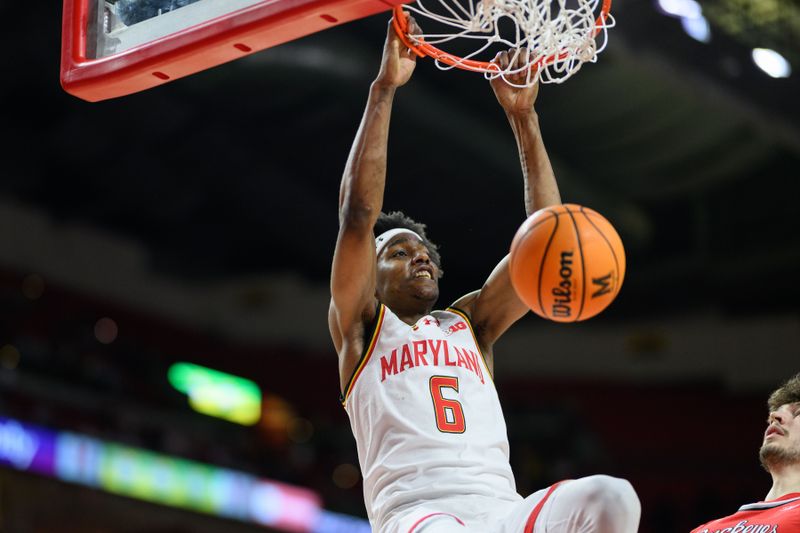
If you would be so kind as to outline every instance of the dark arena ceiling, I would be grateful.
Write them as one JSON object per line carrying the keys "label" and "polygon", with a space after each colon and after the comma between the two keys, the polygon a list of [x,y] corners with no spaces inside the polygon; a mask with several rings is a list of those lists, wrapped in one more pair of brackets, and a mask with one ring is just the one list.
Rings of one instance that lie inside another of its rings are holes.
{"label": "dark arena ceiling", "polygon": [[[377,70],[388,14],[349,23],[133,96],[90,105],[64,93],[57,84],[59,22],[41,6],[3,5],[3,13],[37,31],[36,40],[23,39],[21,30],[5,32],[3,39],[26,43],[23,53],[12,54],[3,87],[5,106],[4,170],[0,193],[6,201],[43,211],[59,222],[90,226],[134,241],[147,249],[151,268],[171,279],[200,284],[271,272],[296,272],[311,283],[325,286],[337,225],[337,187],[370,83]],[[713,30],[710,43],[697,42],[684,33],[678,18],[665,16],[652,1],[619,0],[613,4],[618,26],[610,31],[609,48],[565,84],[543,86],[537,105],[545,139],[565,201],[590,206],[612,220],[626,244],[629,267],[625,287],[611,314],[683,313],[692,308],[713,308],[733,313],[757,313],[796,308],[798,285],[790,281],[800,265],[796,210],[800,145],[799,73],[775,80],[754,66],[749,54],[758,41],[777,47],[799,68],[797,6],[787,1],[773,0],[765,16],[732,0],[703,2]],[[487,83],[478,75],[459,71],[441,72],[430,61],[420,60],[412,82],[398,93],[391,133],[386,209],[403,209],[428,225],[432,238],[440,242],[448,272],[441,289],[447,301],[479,285],[508,246],[523,217],[519,166],[512,135]]]}
{"label": "dark arena ceiling", "polygon": [[[355,454],[345,418],[336,399],[335,356],[327,336],[328,275],[337,232],[339,183],[371,83],[377,73],[390,13],[350,22],[130,96],[91,104],[68,94],[59,86],[60,2],[2,2],[3,48],[0,196],[0,349],[35,326],[54,337],[86,318],[92,350],[98,346],[91,329],[101,315],[139,311],[139,338],[121,348],[126,326],[120,317],[120,342],[97,348],[97,359],[119,365],[139,390],[119,402],[142,419],[167,420],[191,435],[198,423],[187,409],[172,419],[144,399],[163,385],[163,361],[190,353],[202,364],[252,378],[295,402],[335,411],[324,426],[348,454]],[[797,370],[800,239],[797,204],[800,194],[800,10],[795,0],[699,0],[711,32],[707,43],[688,36],[680,19],[662,11],[679,0],[613,0],[617,26],[609,32],[609,47],[564,84],[542,86],[537,104],[543,135],[565,202],[586,205],[606,216],[619,232],[627,253],[627,274],[619,297],[603,314],[581,325],[563,326],[526,316],[533,342],[509,332],[509,344],[560,356],[531,358],[526,350],[512,350],[501,378],[539,379],[540,389],[560,400],[561,383],[587,376],[615,383],[688,383],[692,377],[767,386]],[[520,167],[513,135],[487,81],[472,72],[438,70],[430,60],[419,59],[413,79],[397,93],[391,127],[385,210],[400,209],[428,225],[429,237],[440,244],[446,276],[441,281],[441,306],[482,285],[525,218]],[[576,420],[592,417],[615,438],[614,448],[644,474],[643,490],[693,470],[731,476],[733,461],[710,464],[722,447],[746,459],[761,481],[754,444],[735,435],[729,441],[696,438],[709,428],[702,416],[726,412],[729,433],[739,431],[737,412],[726,411],[726,396],[685,395],[675,404],[672,389],[652,392],[661,426],[648,435],[607,411],[582,410]],[[43,364],[64,394],[0,379],[3,394],[27,394],[24,405],[73,401],[100,409],[113,386],[80,388],[56,349]],[[265,475],[279,477],[284,460],[241,438],[257,460],[239,465],[235,446],[222,438],[212,435],[218,455],[203,460],[242,469],[264,466]],[[795,69],[787,78],[770,78],[750,57],[755,47],[776,49]],[[308,373],[317,395],[289,397],[309,350],[329,366]],[[660,453],[681,445],[697,454],[655,464],[641,441],[649,437]],[[358,487],[338,501],[326,494],[332,509],[353,514],[364,511]],[[757,441],[765,396],[743,401]],[[534,400],[525,382],[516,397],[519,416],[547,426],[526,410]],[[51,299],[29,300],[31,273],[42,275]],[[573,427],[571,420],[550,427],[555,442]],[[622,389],[612,399],[627,405],[640,389]],[[243,352],[232,349],[231,338],[256,343]],[[605,398],[607,389],[586,387],[586,398]],[[629,324],[657,324],[636,337]],[[195,335],[176,333],[175,323],[191,324]],[[83,316],[67,303],[77,300],[92,311]],[[681,527],[642,528],[651,533],[687,530]],[[2,396],[0,415],[23,416],[10,411]],[[28,355],[21,349],[20,374]]]}

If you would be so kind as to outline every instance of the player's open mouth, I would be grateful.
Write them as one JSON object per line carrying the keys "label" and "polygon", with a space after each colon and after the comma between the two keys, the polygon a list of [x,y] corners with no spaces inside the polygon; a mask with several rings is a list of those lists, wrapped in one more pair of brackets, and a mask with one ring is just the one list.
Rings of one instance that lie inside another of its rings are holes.
{"label": "player's open mouth", "polygon": [[416,272],[414,276],[415,279],[424,278],[428,279],[432,279],[432,276],[430,272],[426,270],[421,270],[417,272]]}

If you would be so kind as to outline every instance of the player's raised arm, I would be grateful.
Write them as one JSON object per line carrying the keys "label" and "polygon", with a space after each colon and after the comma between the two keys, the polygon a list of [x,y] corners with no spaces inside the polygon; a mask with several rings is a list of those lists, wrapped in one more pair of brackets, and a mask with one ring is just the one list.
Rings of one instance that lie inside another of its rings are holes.
{"label": "player's raised arm", "polygon": [[[490,82],[498,101],[505,111],[517,143],[524,181],[524,198],[527,217],[542,208],[561,203],[557,182],[543,142],[537,114],[534,106],[539,90],[539,84],[520,88],[510,85],[501,78],[496,78]],[[512,58],[512,52],[501,52],[495,59],[503,68]],[[521,49],[518,61],[526,61],[527,49]],[[522,84],[525,79],[525,73],[520,73],[517,79],[510,80]]]}
{"label": "player's raised arm", "polygon": [[335,347],[341,355],[343,345],[358,327],[371,319],[375,311],[375,273],[376,265],[373,227],[381,211],[385,184],[388,136],[391,111],[395,90],[407,82],[414,70],[415,56],[409,52],[389,25],[379,73],[372,85],[362,120],[351,149],[341,184],[339,200],[339,231],[332,265],[331,284],[332,299],[329,315],[329,326]]}
{"label": "player's raised arm", "polygon": [[[523,176],[525,210],[527,217],[542,208],[561,203],[557,182],[543,142],[537,113],[534,106],[539,90],[538,83],[529,87],[514,87],[499,77],[490,82],[497,99],[505,112],[517,143]],[[508,266],[509,259],[506,255],[493,271],[481,290],[463,298],[461,304],[470,313],[483,350],[489,353],[494,342],[516,321],[529,310],[517,296],[511,283]],[[494,60],[503,70],[513,59],[513,51],[499,53]],[[522,65],[527,62],[527,49],[522,49],[516,60]],[[525,71],[510,79],[521,86],[525,81]]]}

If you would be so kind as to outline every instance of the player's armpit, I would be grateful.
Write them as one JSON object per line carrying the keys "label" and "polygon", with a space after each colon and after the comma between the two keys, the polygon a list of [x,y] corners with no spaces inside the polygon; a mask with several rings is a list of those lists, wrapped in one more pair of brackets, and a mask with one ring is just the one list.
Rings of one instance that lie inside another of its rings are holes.
{"label": "player's armpit", "polygon": [[457,309],[465,313],[471,320],[472,314],[472,308],[476,299],[480,292],[480,290],[475,290],[461,297],[454,302],[450,307]]}
{"label": "player's armpit", "polygon": [[481,289],[474,294],[474,298],[470,303],[470,316],[482,349],[491,347],[502,334],[514,323],[524,316],[530,309],[519,299],[512,285],[509,273],[509,257],[505,256],[495,268]]}

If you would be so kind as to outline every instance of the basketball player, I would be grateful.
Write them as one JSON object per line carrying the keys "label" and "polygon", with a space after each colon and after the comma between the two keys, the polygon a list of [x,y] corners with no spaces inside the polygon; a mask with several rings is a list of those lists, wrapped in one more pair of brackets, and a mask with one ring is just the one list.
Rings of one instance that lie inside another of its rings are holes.
{"label": "basketball player", "polygon": [[771,475],[773,484],[764,501],[741,506],[737,512],[727,517],[712,521],[693,530],[692,533],[738,532],[759,533],[800,533],[800,372],[771,394],[768,400],[769,415],[767,421],[767,425],[759,455],[760,461],[765,470]]}
{"label": "basketball player", "polygon": [[[356,438],[368,515],[375,533],[492,533],[496,532],[555,533],[575,532],[636,533],[640,514],[639,499],[628,481],[603,475],[564,481],[524,498],[517,493],[510,465],[506,427],[492,379],[495,341],[528,310],[511,288],[507,257],[501,260],[481,289],[465,295],[444,311],[434,311],[442,265],[436,246],[426,237],[425,227],[400,213],[382,214],[390,117],[395,91],[409,80],[415,67],[415,58],[389,26],[378,77],[372,82],[364,114],[349,156],[340,189],[339,231],[332,267],[329,327],[339,358],[341,396]],[[517,89],[498,79],[490,84],[512,127],[522,161],[526,213],[560,202],[558,187],[541,138],[534,103],[539,87]],[[510,54],[502,53],[494,59],[502,67],[508,65]],[[432,194],[422,192],[420,202]]]}

